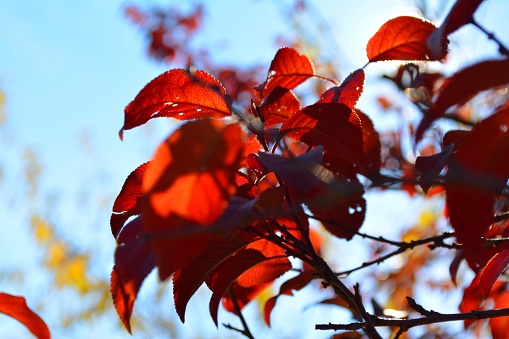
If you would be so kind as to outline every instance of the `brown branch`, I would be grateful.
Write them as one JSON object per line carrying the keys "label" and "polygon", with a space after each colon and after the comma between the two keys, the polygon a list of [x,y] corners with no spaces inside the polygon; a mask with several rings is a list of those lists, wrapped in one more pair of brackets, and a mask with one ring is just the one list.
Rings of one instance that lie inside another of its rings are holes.
{"label": "brown branch", "polygon": [[[425,317],[410,319],[398,319],[372,316],[372,323],[377,327],[398,327],[404,332],[411,328],[425,325],[455,321],[472,320],[478,320],[505,316],[509,316],[509,308],[502,308],[504,309],[484,310],[480,311],[472,310],[471,312],[450,314],[434,313]],[[358,323],[342,324],[319,324],[315,325],[315,329],[320,330],[358,330],[364,328],[369,325],[365,322],[356,322]]]}
{"label": "brown branch", "polygon": [[472,17],[471,21],[469,22],[472,24],[484,33],[485,33],[489,40],[493,40],[499,47],[499,52],[504,55],[509,57],[509,50],[504,45],[494,34],[489,32],[482,26]]}
{"label": "brown branch", "polygon": [[242,334],[246,337],[251,339],[255,339],[251,332],[250,331],[247,323],[242,313],[234,292],[232,287],[230,287],[227,292],[229,296],[232,301],[235,311],[235,313],[239,318],[242,324],[244,329],[242,330],[236,328],[228,324],[222,324],[227,328],[236,331]]}

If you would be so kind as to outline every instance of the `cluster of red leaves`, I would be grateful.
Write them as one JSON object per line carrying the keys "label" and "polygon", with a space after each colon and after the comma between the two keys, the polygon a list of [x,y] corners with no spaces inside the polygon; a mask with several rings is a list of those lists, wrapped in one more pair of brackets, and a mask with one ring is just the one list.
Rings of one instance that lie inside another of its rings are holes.
{"label": "cluster of red leaves", "polygon": [[[116,308],[126,328],[130,331],[130,319],[135,299],[145,277],[157,266],[161,281],[173,277],[175,306],[182,322],[189,299],[204,282],[211,290],[210,313],[217,325],[217,312],[221,300],[228,311],[236,312],[276,279],[293,268],[300,273],[281,285],[280,293],[265,304],[267,324],[278,296],[300,289],[316,278],[322,278],[308,218],[319,219],[331,235],[350,240],[363,224],[366,208],[363,186],[357,177],[363,176],[375,183],[383,182],[380,138],[368,116],[355,107],[362,92],[365,77],[363,69],[355,70],[340,84],[327,89],[314,104],[302,107],[293,89],[310,78],[318,76],[310,59],[291,48],[280,48],[271,64],[265,82],[255,87],[257,99],[246,112],[238,112],[232,105],[232,99],[220,82],[204,71],[173,69],[151,81],[125,109],[125,121],[120,133],[145,123],[154,117],[170,117],[187,121],[161,144],[151,161],[138,167],[127,179],[113,206],[111,230],[118,243],[111,281],[111,290]],[[483,237],[505,235],[505,228],[493,228],[494,203],[504,190],[509,176],[509,110],[503,107],[469,131],[451,131],[444,136],[442,152],[417,158],[416,167],[424,192],[437,183],[445,186],[450,222],[462,247],[458,258],[465,258],[477,275],[472,284],[486,297],[509,261],[506,246],[485,249]],[[460,3],[475,3],[459,0],[440,29],[425,20],[411,17],[399,17],[388,21],[369,41],[366,49],[369,62],[392,60],[421,61],[439,60],[446,54],[448,34],[469,22],[478,4],[464,11]],[[459,106],[477,93],[509,82],[509,62],[505,59],[481,62],[446,78],[436,74],[421,74],[412,81],[411,87],[423,88],[431,95],[421,102],[425,114],[415,134],[416,143],[434,120],[441,118],[448,109]],[[291,256],[301,260],[303,265],[295,267],[287,259]],[[438,79],[444,80],[439,88],[434,88]],[[401,82],[401,75],[393,81]],[[473,296],[467,293],[465,300]]]}

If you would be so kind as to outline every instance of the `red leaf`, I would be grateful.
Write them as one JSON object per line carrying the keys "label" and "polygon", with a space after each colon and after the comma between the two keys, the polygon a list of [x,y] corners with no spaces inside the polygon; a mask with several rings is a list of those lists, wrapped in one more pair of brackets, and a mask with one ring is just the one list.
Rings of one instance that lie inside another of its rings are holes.
{"label": "red leaf", "polygon": [[[238,305],[241,310],[251,301],[255,299],[262,291],[270,285],[270,283],[249,287],[241,287],[238,283],[234,282],[230,287],[233,291]],[[222,298],[222,302],[223,306],[228,312],[235,313],[235,307],[232,299],[231,298],[230,293],[226,293]]]}
{"label": "red leaf", "polygon": [[478,63],[459,71],[448,79],[442,86],[432,108],[426,115],[420,123],[417,129],[415,137],[417,143],[421,138],[423,134],[433,121],[442,117],[447,109],[454,105],[462,104],[471,97],[477,93],[497,86],[509,83],[509,58],[502,60],[491,60]]}
{"label": "red leaf", "polygon": [[305,107],[291,116],[281,127],[281,133],[311,146],[323,145],[325,149],[325,162],[331,162],[333,157],[348,166],[357,168],[357,171],[361,171],[364,159],[362,127],[360,119],[357,114],[344,104],[332,103],[319,103]]}
{"label": "red leaf", "polygon": [[[495,317],[489,319],[489,322],[493,339],[505,339],[509,338],[509,317]],[[509,291],[504,291],[496,295],[494,299],[495,303],[493,309],[500,309],[509,307]]]}
{"label": "red leaf", "polygon": [[496,281],[506,269],[509,264],[509,249],[504,249],[504,250],[494,255],[488,262],[484,268],[480,271],[479,276],[479,286],[484,297],[487,298],[493,286]]}
{"label": "red leaf", "polygon": [[242,157],[244,133],[237,124],[226,125],[216,120],[197,120],[186,124],[176,131],[160,146],[146,171],[143,186],[146,196],[144,230],[150,240],[150,244],[155,253],[161,281],[173,273],[175,269],[187,263],[203,249],[208,239],[207,230],[224,212],[228,204],[228,200],[236,191],[235,178]]}
{"label": "red leaf", "polygon": [[289,89],[277,85],[268,95],[259,106],[260,112],[264,119],[264,127],[270,127],[282,123],[291,115],[300,109],[300,102],[293,92]]}
{"label": "red leaf", "polygon": [[363,69],[358,69],[350,74],[339,86],[335,86],[330,88],[323,93],[317,103],[342,103],[348,106],[353,110],[363,91],[363,87],[365,79],[365,74]]}
{"label": "red leaf", "polygon": [[143,282],[148,275],[155,267],[155,259],[147,243],[141,240],[141,231],[143,224],[142,217],[140,216],[131,221],[123,228],[118,237],[118,245],[115,251],[115,264],[111,273],[110,288],[115,308],[122,322],[129,333],[131,333],[130,319],[136,298],[140,288]]}
{"label": "red leaf", "polygon": [[509,178],[509,163],[506,159],[509,155],[509,109],[504,109],[474,126],[470,133],[464,136],[461,141],[456,147],[457,151],[453,152],[449,161],[449,169],[446,175],[447,186],[446,190],[449,218],[452,225],[456,232],[457,239],[462,245],[465,257],[472,268],[476,271],[478,255],[482,249],[482,238],[493,221],[493,205],[496,197],[501,191]]}
{"label": "red leaf", "polygon": [[135,98],[125,109],[125,119],[124,124],[118,135],[122,139],[123,131],[139,126],[156,117],[172,117],[181,120],[186,120],[211,117],[220,118],[231,115],[231,100],[221,83],[209,74],[203,71],[188,71],[181,69],[174,69],[160,75],[144,87]]}
{"label": "red leaf", "polygon": [[370,118],[365,114],[359,110],[355,111],[361,120],[363,140],[364,156],[364,170],[363,174],[368,178],[375,180],[378,176],[380,171],[381,165],[381,146],[379,133],[374,129],[374,126]]}
{"label": "red leaf", "polygon": [[368,42],[366,50],[369,62],[385,61],[392,60],[421,60],[425,61],[430,60],[438,60],[435,58],[430,58],[427,54],[426,42],[430,35],[436,28],[433,24],[423,19],[407,16],[400,16],[386,22],[375,34]]}
{"label": "red leaf", "polygon": [[51,337],[49,329],[43,320],[27,306],[25,298],[0,292],[0,312],[15,319],[27,327],[29,331],[39,339],[48,339]]}
{"label": "red leaf", "polygon": [[311,60],[307,57],[298,53],[295,49],[287,47],[282,47],[276,54],[270,66],[267,79],[264,83],[257,86],[255,90],[259,91],[261,97],[265,96],[277,86],[280,86],[289,89],[293,89],[306,80],[315,75],[315,70]]}
{"label": "red leaf", "polygon": [[[255,280],[264,282],[272,281],[287,271],[292,267],[286,255],[284,250],[271,243],[261,240],[239,251],[234,255],[223,261],[209,277],[206,282],[213,293],[210,302],[209,307],[211,316],[217,326],[217,316],[219,303],[229,287],[236,279],[245,274],[251,278],[258,278]],[[266,274],[259,275],[260,272],[255,267],[261,264],[272,268]],[[248,271],[252,269],[257,273],[252,274]],[[263,248],[265,253],[259,251]]]}
{"label": "red leaf", "polygon": [[215,236],[213,240],[208,243],[206,248],[203,253],[189,264],[177,270],[173,278],[174,288],[174,298],[176,310],[182,322],[185,322],[185,310],[190,299],[198,289],[206,280],[209,276],[220,263],[245,246],[250,241],[246,237],[247,233],[239,231],[241,233],[236,233],[230,237],[219,236]]}
{"label": "red leaf", "polygon": [[366,202],[363,196],[364,191],[361,185],[354,176],[348,183],[347,189],[342,189],[340,194],[329,195],[328,200],[320,199],[315,199],[315,201],[308,202],[307,205],[311,212],[321,221],[323,225],[329,232],[337,237],[350,240],[360,228],[364,221],[366,210]]}
{"label": "red leaf", "polygon": [[143,177],[148,164],[147,162],[135,169],[126,179],[119,194],[114,203],[110,223],[112,233],[115,238],[117,238],[120,231],[125,223],[130,217],[141,213],[141,199],[143,195],[142,184]]}
{"label": "red leaf", "polygon": [[447,40],[447,36],[463,26],[469,23],[473,17],[474,13],[483,0],[457,0],[440,27],[435,30],[428,39],[427,46],[430,56],[437,60],[441,59],[446,55],[447,51],[443,46],[443,41]]}
{"label": "red leaf", "polygon": [[299,273],[300,274],[288,280],[280,286],[279,294],[271,298],[265,303],[264,310],[264,318],[266,323],[270,328],[270,316],[272,311],[275,306],[277,299],[282,295],[286,295],[293,296],[293,291],[297,291],[308,285],[313,279],[317,278],[315,270],[310,270]]}

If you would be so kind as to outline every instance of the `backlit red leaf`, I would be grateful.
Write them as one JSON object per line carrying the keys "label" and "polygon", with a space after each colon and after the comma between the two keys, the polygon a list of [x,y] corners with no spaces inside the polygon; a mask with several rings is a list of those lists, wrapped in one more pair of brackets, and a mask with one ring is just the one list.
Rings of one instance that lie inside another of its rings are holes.
{"label": "backlit red leaf", "polygon": [[277,85],[268,95],[259,106],[260,112],[264,119],[264,127],[270,127],[282,123],[291,115],[300,109],[300,101],[291,90]]}
{"label": "backlit red leaf", "polygon": [[365,74],[363,69],[358,69],[350,74],[339,86],[335,86],[328,89],[323,93],[317,103],[342,103],[348,106],[353,110],[363,91],[363,87],[365,79]]}
{"label": "backlit red leaf", "polygon": [[368,42],[366,50],[369,62],[385,61],[392,60],[438,60],[435,58],[430,58],[427,54],[426,42],[429,37],[436,27],[431,23],[423,19],[407,16],[401,16],[390,20],[385,23],[381,27]]}
{"label": "backlit red leaf", "polygon": [[120,231],[124,224],[130,217],[141,213],[141,199],[143,195],[142,186],[142,182],[145,171],[147,167],[148,163],[144,163],[132,172],[126,179],[121,190],[114,203],[110,222],[111,230],[114,237],[117,238]]}
{"label": "backlit red leaf", "polygon": [[474,95],[481,91],[487,90],[491,88],[509,83],[509,58],[502,60],[491,60],[478,63],[459,71],[448,79],[442,86],[431,110],[428,112],[420,123],[416,132],[416,143],[420,140],[423,134],[433,121],[442,117],[448,108],[457,105],[463,104]]}
{"label": "backlit red leaf", "polygon": [[206,231],[221,215],[228,205],[228,200],[236,191],[235,177],[243,155],[244,133],[237,124],[224,125],[221,121],[204,119],[187,123],[177,130],[160,146],[145,173],[143,184],[146,200],[144,212],[145,220],[144,232],[146,232],[156,256],[160,276],[163,280],[202,251],[208,238]]}
{"label": "backlit red leaf", "polygon": [[270,93],[277,85],[288,89],[293,89],[306,80],[315,75],[315,70],[311,60],[307,57],[301,54],[295,49],[287,47],[282,47],[276,54],[270,66],[267,79],[264,83],[256,87],[262,97],[264,97]]}
{"label": "backlit red leaf", "polygon": [[379,174],[381,166],[381,148],[380,137],[379,133],[375,130],[374,126],[370,118],[365,114],[361,111],[357,109],[355,112],[361,120],[363,140],[364,156],[364,171],[362,174],[374,181]]}
{"label": "backlit red leaf", "polygon": [[286,295],[293,296],[293,291],[297,291],[308,285],[313,279],[317,278],[315,270],[309,270],[300,273],[300,274],[288,280],[281,285],[278,295],[271,298],[265,303],[264,310],[264,319],[267,325],[270,327],[270,319],[271,313],[276,304],[277,299],[282,295]]}
{"label": "backlit red leaf", "polygon": [[349,166],[357,168],[361,172],[364,160],[363,139],[361,121],[357,114],[344,104],[339,103],[319,103],[305,107],[291,116],[281,127],[281,135],[287,135],[296,140],[303,142],[308,145],[315,146],[322,145],[325,150],[324,158],[326,162],[330,162],[328,158],[335,158]]}
{"label": "backlit red leaf", "polygon": [[121,140],[124,131],[142,125],[152,118],[163,117],[172,117],[181,120],[186,120],[211,117],[220,118],[231,115],[231,100],[221,83],[209,74],[201,70],[189,71],[181,69],[174,69],[160,75],[144,87],[135,98],[125,109],[125,117],[124,124],[119,133]]}
{"label": "backlit red leaf", "polygon": [[480,271],[479,276],[479,286],[483,295],[485,298],[489,295],[492,288],[495,282],[501,275],[506,269],[509,264],[509,249],[505,249],[500,252],[494,255],[488,262],[484,268]]}
{"label": "backlit red leaf", "polygon": [[[489,320],[489,322],[493,339],[504,339],[509,338],[509,317],[494,317]],[[494,299],[495,303],[493,309],[501,309],[509,307],[509,291],[504,291],[500,293]]]}
{"label": "backlit red leaf", "polygon": [[15,319],[27,327],[27,329],[39,339],[48,339],[51,337],[49,329],[43,320],[33,311],[27,306],[25,298],[0,292],[0,312]]}
{"label": "backlit red leaf", "polygon": [[115,308],[122,322],[129,333],[131,333],[130,319],[136,298],[140,288],[147,275],[155,268],[155,259],[147,243],[142,240],[141,233],[143,224],[142,217],[140,216],[131,221],[123,228],[118,237],[118,245],[115,251],[115,264],[111,273],[110,288]]}
{"label": "backlit red leaf", "polygon": [[482,249],[482,238],[493,221],[493,205],[496,197],[501,192],[509,177],[509,130],[509,109],[503,109],[475,126],[468,134],[464,136],[456,147],[457,151],[453,152],[448,163],[449,169],[446,175],[447,186],[446,191],[449,216],[452,225],[455,230],[458,241],[462,244],[465,257],[470,266],[476,268],[478,255]]}
{"label": "backlit red leaf", "polygon": [[[222,262],[209,277],[206,282],[213,293],[210,302],[209,307],[211,316],[217,326],[217,319],[218,307],[222,297],[233,282],[238,278],[244,274],[254,278],[258,281],[262,281],[267,282],[275,279],[287,271],[292,267],[286,255],[284,250],[271,243],[264,241],[258,241],[250,247],[249,246]],[[272,267],[266,273],[258,271],[256,266],[260,265]],[[257,273],[253,275],[248,271],[252,269]],[[262,253],[261,249],[268,254]]]}
{"label": "backlit red leaf", "polygon": [[447,39],[447,36],[471,21],[474,13],[483,0],[457,0],[440,27],[435,30],[428,39],[427,45],[430,56],[437,60],[441,59],[446,55],[447,51],[443,46],[443,41]]}

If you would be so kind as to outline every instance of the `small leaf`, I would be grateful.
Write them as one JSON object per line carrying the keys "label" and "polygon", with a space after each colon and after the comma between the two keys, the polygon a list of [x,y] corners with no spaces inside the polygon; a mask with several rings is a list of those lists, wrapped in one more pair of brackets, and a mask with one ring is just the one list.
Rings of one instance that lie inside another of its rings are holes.
{"label": "small leaf", "polygon": [[144,229],[156,256],[158,269],[161,280],[167,279],[178,267],[187,263],[203,250],[209,237],[207,230],[222,214],[227,208],[229,199],[236,191],[235,178],[243,155],[244,133],[237,124],[224,125],[220,120],[198,120],[187,123],[173,133],[158,149],[146,171],[143,184],[146,200],[144,211],[145,220]]}
{"label": "small leaf", "polygon": [[439,94],[435,101],[433,106],[420,123],[417,129],[415,137],[416,143],[421,139],[423,134],[432,123],[434,121],[442,117],[448,108],[455,105],[462,104],[474,95],[481,91],[487,90],[491,88],[509,83],[509,59],[491,60],[478,63],[459,71],[445,81],[439,90]]}
{"label": "small leaf", "polygon": [[110,290],[115,308],[122,322],[129,333],[131,333],[130,319],[136,298],[140,288],[143,282],[148,275],[155,267],[155,259],[147,243],[141,240],[142,218],[143,217],[139,216],[130,222],[123,228],[118,237],[118,245],[115,251],[115,264],[111,273]]}
{"label": "small leaf", "polygon": [[277,86],[280,86],[289,89],[293,89],[309,78],[315,76],[315,70],[311,60],[307,57],[301,54],[295,49],[287,47],[282,47],[276,54],[270,66],[267,79],[263,84],[257,86],[256,89],[260,94],[261,97],[265,97],[269,93]]}
{"label": "small leaf", "polygon": [[50,332],[45,322],[33,311],[27,306],[25,298],[0,292],[0,312],[15,319],[27,327],[27,329],[39,339],[48,339],[51,337]]}
{"label": "small leaf", "polygon": [[316,146],[321,145],[325,148],[324,162],[332,162],[336,159],[347,167],[353,167],[361,172],[364,160],[363,139],[361,121],[357,114],[344,104],[339,103],[318,103],[305,107],[291,116],[281,127],[281,134],[285,135],[311,146]]}
{"label": "small leaf", "polygon": [[132,172],[126,179],[119,194],[114,203],[110,220],[111,231],[114,237],[117,238],[120,231],[126,222],[130,217],[141,213],[141,199],[143,195],[142,184],[143,177],[148,164],[148,162],[141,165]]}
{"label": "small leaf", "polygon": [[446,47],[444,49],[443,43],[447,38],[447,36],[471,21],[475,12],[483,0],[457,0],[440,27],[435,30],[428,39],[427,46],[429,54],[436,60],[442,59],[447,53]]}
{"label": "small leaf", "polygon": [[317,103],[342,103],[348,106],[353,110],[363,91],[363,87],[365,79],[365,74],[363,69],[358,69],[350,74],[339,86],[335,86],[328,89],[323,93]]}
{"label": "small leaf", "polygon": [[500,252],[494,255],[488,262],[484,268],[480,271],[479,276],[479,286],[484,297],[487,298],[490,293],[493,286],[495,282],[501,275],[505,271],[509,264],[509,249],[505,249]]}
{"label": "small leaf", "polygon": [[272,311],[276,304],[277,299],[282,295],[286,295],[293,296],[293,291],[297,291],[308,285],[312,280],[317,278],[315,270],[309,270],[300,273],[300,274],[288,280],[281,285],[278,295],[271,298],[265,303],[264,310],[264,319],[268,327],[270,327],[270,316]]}
{"label": "small leaf", "polygon": [[291,90],[280,86],[276,86],[263,101],[259,106],[260,112],[264,119],[264,127],[272,127],[287,120],[287,118],[300,109],[300,101]]}
{"label": "small leaf", "polygon": [[445,167],[454,148],[454,144],[451,144],[446,147],[439,153],[428,156],[418,156],[415,162],[415,167],[416,171],[420,174],[420,185],[424,192],[427,193],[429,189],[434,183],[436,179]]}
{"label": "small leaf", "polygon": [[160,75],[144,87],[135,98],[125,109],[125,119],[124,124],[118,135],[122,139],[124,131],[142,125],[152,118],[163,117],[172,117],[181,120],[187,120],[201,118],[222,118],[231,115],[231,100],[221,83],[209,74],[203,71],[188,71],[181,69],[174,69]]}
{"label": "small leaf", "polygon": [[431,23],[423,19],[407,16],[400,16],[386,22],[375,34],[368,42],[366,50],[369,62],[396,60],[420,60],[424,61],[431,60],[439,60],[435,58],[430,58],[427,54],[426,42],[429,37],[436,27]]}

